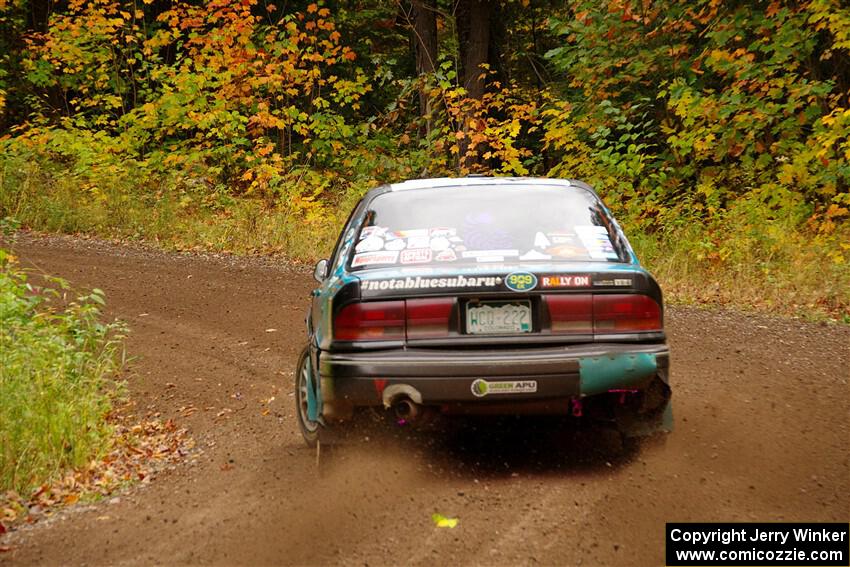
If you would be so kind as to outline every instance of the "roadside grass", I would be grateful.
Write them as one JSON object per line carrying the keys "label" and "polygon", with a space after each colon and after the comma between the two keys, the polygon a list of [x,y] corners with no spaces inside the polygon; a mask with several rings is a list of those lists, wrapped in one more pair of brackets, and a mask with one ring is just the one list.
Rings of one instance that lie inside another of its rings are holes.
{"label": "roadside grass", "polygon": [[[365,187],[361,182],[335,194],[333,202],[318,199],[307,208],[295,208],[282,198],[277,203],[249,197],[235,197],[175,172],[171,177],[153,176],[129,165],[118,177],[111,168],[108,175],[82,177],[33,161],[8,156],[0,162],[0,217],[14,218],[25,227],[43,231],[142,241],[167,249],[224,252],[240,254],[280,254],[293,260],[309,262],[328,255],[334,243],[337,231]],[[690,218],[684,213],[674,213],[661,232],[634,231],[641,222],[629,220],[629,211],[617,213],[643,263],[658,278],[669,303],[723,305],[819,320],[831,319],[850,324],[850,223],[833,223],[831,232],[817,231],[806,223],[812,212],[805,204],[791,199],[779,209],[757,197],[738,201],[706,222]]]}
{"label": "roadside grass", "polygon": [[351,195],[311,211],[276,205],[260,199],[236,198],[212,191],[202,183],[193,183],[176,175],[169,177],[129,175],[116,179],[100,179],[95,183],[72,174],[50,171],[36,163],[9,156],[0,160],[0,219],[6,217],[34,230],[70,234],[81,234],[149,242],[166,249],[187,250],[194,249],[242,254],[269,253],[282,254],[296,260],[308,260],[326,255],[334,243],[337,220],[344,217],[359,197]]}
{"label": "roadside grass", "polygon": [[48,278],[51,287],[36,287],[28,281],[27,276],[10,253],[0,248],[0,417],[0,492],[13,491],[23,494],[70,469],[83,466],[109,449],[114,432],[107,420],[115,401],[122,396],[122,383],[112,378],[124,363],[123,339],[127,328],[121,323],[100,323],[104,296],[100,290],[69,299],[71,292],[67,283],[59,278]]}
{"label": "roadside grass", "polygon": [[799,228],[781,223],[745,227],[725,219],[719,232],[698,224],[681,228],[664,235],[630,234],[630,240],[642,261],[658,280],[669,302],[696,305],[719,305],[815,320],[833,320],[850,325],[850,227],[845,227],[828,236],[808,234]]}

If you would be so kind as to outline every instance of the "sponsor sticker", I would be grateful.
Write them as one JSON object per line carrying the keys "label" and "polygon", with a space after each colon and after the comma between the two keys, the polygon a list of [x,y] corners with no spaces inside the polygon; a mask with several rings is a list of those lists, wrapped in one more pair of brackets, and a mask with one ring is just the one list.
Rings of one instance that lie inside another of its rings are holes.
{"label": "sponsor sticker", "polygon": [[355,247],[356,252],[368,252],[381,250],[384,246],[384,240],[379,236],[370,236],[361,240]]}
{"label": "sponsor sticker", "polygon": [[633,280],[630,278],[607,278],[603,279],[596,279],[593,283],[594,286],[609,286],[624,287],[633,285]]}
{"label": "sponsor sticker", "polygon": [[454,261],[457,259],[457,255],[455,253],[453,249],[448,249],[440,252],[435,256],[435,260],[443,262]]}
{"label": "sponsor sticker", "polygon": [[483,288],[500,286],[503,278],[496,276],[484,276],[468,277],[459,275],[451,277],[422,277],[422,276],[363,281],[361,288],[365,291],[399,290],[445,288]]}
{"label": "sponsor sticker", "polygon": [[548,276],[540,276],[540,285],[544,288],[558,288],[581,287],[587,287],[591,286],[591,277],[587,275],[571,275],[567,276],[561,275],[552,275]]}
{"label": "sponsor sticker", "polygon": [[412,236],[408,237],[407,242],[407,248],[411,249],[430,248],[430,238],[426,235],[424,236]]}
{"label": "sponsor sticker", "polygon": [[431,261],[432,257],[432,250],[429,248],[422,248],[418,249],[412,249],[405,250],[400,253],[399,260],[402,264],[407,264],[426,263]]}
{"label": "sponsor sticker", "polygon": [[561,244],[550,247],[544,251],[547,253],[562,258],[588,258],[590,253],[583,247],[566,244]]}
{"label": "sponsor sticker", "polygon": [[355,255],[352,261],[352,267],[376,264],[395,264],[397,261],[399,253],[396,251],[383,251],[381,252],[367,252],[355,254]]}
{"label": "sponsor sticker", "polygon": [[533,274],[526,272],[514,272],[506,276],[505,283],[506,287],[511,290],[517,292],[521,292],[533,290],[536,286],[538,282],[538,278]]}
{"label": "sponsor sticker", "polygon": [[430,237],[451,237],[456,235],[456,229],[447,227],[436,227],[430,229]]}
{"label": "sponsor sticker", "polygon": [[430,244],[430,248],[435,251],[440,251],[448,249],[451,247],[451,244],[447,237],[442,236],[432,237]]}
{"label": "sponsor sticker", "polygon": [[[570,244],[574,243],[575,238],[575,234],[569,233],[552,233],[548,235],[553,244]],[[607,239],[607,232],[605,235]],[[603,226],[599,228],[604,228]]]}
{"label": "sponsor sticker", "polygon": [[518,258],[522,261],[541,260],[545,260],[552,259],[550,255],[539,252],[536,250],[532,249]]}
{"label": "sponsor sticker", "polygon": [[408,230],[402,230],[396,232],[402,237],[408,237],[406,238],[415,237],[429,237],[429,229],[410,229]]}
{"label": "sponsor sticker", "polygon": [[471,391],[474,396],[479,397],[484,397],[488,395],[533,393],[537,392],[537,381],[533,380],[501,381],[489,381],[482,379],[475,379],[471,385]]}
{"label": "sponsor sticker", "polygon": [[407,246],[405,239],[393,239],[387,241],[384,246],[384,249],[393,251],[402,250]]}
{"label": "sponsor sticker", "polygon": [[543,232],[537,232],[535,236],[534,246],[538,248],[544,249],[550,246],[551,242]]}
{"label": "sponsor sticker", "polygon": [[361,241],[372,236],[383,236],[387,231],[387,227],[373,226],[369,226],[363,228],[360,233],[359,238]]}
{"label": "sponsor sticker", "polygon": [[611,242],[606,228],[602,226],[588,225],[590,226],[577,226],[575,230],[579,237],[582,243],[586,247],[589,256],[593,259],[617,259],[617,254]]}

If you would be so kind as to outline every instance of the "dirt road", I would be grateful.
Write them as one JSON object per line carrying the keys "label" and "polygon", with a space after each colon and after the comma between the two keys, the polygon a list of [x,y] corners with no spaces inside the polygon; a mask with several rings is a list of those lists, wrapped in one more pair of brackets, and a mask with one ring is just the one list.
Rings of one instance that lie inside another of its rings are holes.
{"label": "dirt road", "polygon": [[[0,564],[127,565],[290,565],[662,565],[666,521],[849,521],[850,512],[850,329],[730,312],[675,308],[668,311],[676,431],[662,444],[645,445],[637,455],[623,456],[602,433],[577,431],[555,437],[525,424],[487,425],[472,432],[455,429],[435,438],[390,431],[363,432],[355,443],[322,456],[321,468],[298,435],[291,394],[296,356],[304,341],[303,318],[312,284],[308,271],[269,260],[185,256],[72,239],[23,237],[15,247],[23,262],[69,279],[75,286],[105,289],[110,313],[131,325],[129,388],[141,411],[157,411],[188,427],[203,451],[196,464],[177,467],[111,501],[74,510],[5,538],[15,549],[0,556]],[[429,518],[434,511],[460,519],[456,529],[436,529]],[[179,416],[178,409],[192,406],[198,410],[188,417]]]}

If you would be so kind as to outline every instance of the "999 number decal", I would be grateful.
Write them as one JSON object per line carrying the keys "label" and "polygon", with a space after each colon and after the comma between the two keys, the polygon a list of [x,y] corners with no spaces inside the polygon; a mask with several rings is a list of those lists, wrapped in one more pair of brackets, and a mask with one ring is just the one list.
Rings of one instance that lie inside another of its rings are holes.
{"label": "999 number decal", "polygon": [[514,272],[507,275],[505,279],[505,284],[511,291],[522,292],[533,290],[537,286],[538,280],[535,275],[527,272]]}

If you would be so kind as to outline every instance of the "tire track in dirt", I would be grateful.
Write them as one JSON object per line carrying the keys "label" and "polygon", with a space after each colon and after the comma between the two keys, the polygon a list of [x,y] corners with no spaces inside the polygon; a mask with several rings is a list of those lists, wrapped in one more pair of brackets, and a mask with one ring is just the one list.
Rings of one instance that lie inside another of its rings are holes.
{"label": "tire track in dirt", "polygon": [[[553,424],[511,420],[458,422],[434,432],[414,432],[386,426],[357,429],[350,444],[324,453],[320,469],[298,436],[292,396],[293,368],[304,339],[304,316],[312,283],[308,270],[268,259],[181,255],[88,240],[24,235],[14,247],[24,263],[67,278],[77,287],[100,287],[106,291],[109,313],[130,323],[128,385],[139,412],[153,411],[189,427],[203,452],[195,463],[164,472],[148,486],[134,488],[112,501],[78,508],[4,538],[15,550],[0,556],[0,563],[84,565],[458,564],[483,565],[662,565],[664,521],[847,521],[850,514],[850,450],[849,329],[732,312],[674,308],[667,313],[673,358],[675,432],[663,443],[650,443],[634,455],[625,455],[604,431],[553,428]],[[434,512],[460,518],[454,530],[434,528],[429,517]],[[197,408],[185,418],[179,408]]]}

